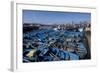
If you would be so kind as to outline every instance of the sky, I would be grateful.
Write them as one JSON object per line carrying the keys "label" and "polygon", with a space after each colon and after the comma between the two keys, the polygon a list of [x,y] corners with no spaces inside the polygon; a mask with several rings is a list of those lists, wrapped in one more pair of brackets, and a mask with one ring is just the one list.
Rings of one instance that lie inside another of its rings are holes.
{"label": "sky", "polygon": [[61,24],[66,23],[71,23],[72,21],[76,23],[79,23],[81,20],[81,22],[85,21],[90,22],[91,20],[91,13],[84,13],[80,12],[82,13],[78,12],[65,12],[51,11],[46,11],[32,10],[23,10],[23,23],[34,23],[49,24],[58,24],[56,23],[60,24],[63,23]]}

